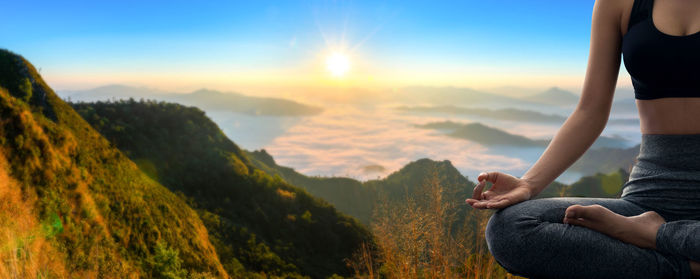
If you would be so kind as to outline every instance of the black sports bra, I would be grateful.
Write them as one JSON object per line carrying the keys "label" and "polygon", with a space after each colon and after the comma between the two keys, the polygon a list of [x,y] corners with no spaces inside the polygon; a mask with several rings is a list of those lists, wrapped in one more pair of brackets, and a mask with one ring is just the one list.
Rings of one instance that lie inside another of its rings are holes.
{"label": "black sports bra", "polygon": [[653,22],[652,15],[653,0],[634,0],[627,32],[622,39],[622,49],[624,64],[631,77],[636,99],[646,100],[671,97],[700,97],[700,31],[686,36],[677,36],[664,33],[657,29]]}

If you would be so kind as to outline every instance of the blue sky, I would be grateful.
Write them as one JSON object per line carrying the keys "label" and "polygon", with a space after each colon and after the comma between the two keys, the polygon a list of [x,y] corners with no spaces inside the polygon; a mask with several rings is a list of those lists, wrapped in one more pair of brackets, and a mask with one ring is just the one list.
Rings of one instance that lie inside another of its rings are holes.
{"label": "blue sky", "polygon": [[[547,86],[578,87],[583,80],[588,52],[593,0],[559,1],[486,0],[478,1],[143,1],[4,1],[0,27],[0,46],[21,54],[42,69],[42,74],[58,88],[82,88],[108,83],[123,83],[165,88],[253,86],[274,83],[283,86],[307,86],[340,84],[369,87],[418,85],[487,87],[492,86]],[[333,51],[341,51],[349,57],[353,68],[343,80],[331,80],[324,69],[323,58]]]}

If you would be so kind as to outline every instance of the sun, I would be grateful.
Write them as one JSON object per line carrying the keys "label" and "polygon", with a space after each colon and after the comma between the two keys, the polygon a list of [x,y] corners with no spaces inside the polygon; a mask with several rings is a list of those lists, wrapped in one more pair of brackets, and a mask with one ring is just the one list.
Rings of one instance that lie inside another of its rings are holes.
{"label": "sun", "polygon": [[350,67],[350,62],[347,55],[338,52],[334,52],[326,58],[326,67],[329,72],[335,77],[341,77],[345,75],[349,71]]}

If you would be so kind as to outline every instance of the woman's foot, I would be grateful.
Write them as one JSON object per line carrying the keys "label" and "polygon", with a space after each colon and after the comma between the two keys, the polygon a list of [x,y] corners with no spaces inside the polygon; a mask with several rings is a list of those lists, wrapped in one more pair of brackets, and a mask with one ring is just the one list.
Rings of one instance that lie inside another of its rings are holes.
{"label": "woman's foot", "polygon": [[656,249],[656,237],[658,229],[665,221],[660,215],[653,211],[648,211],[636,216],[626,217],[613,212],[603,206],[597,205],[584,206],[578,205],[573,205],[568,207],[565,214],[564,223],[586,227],[600,232],[620,240],[642,248]]}

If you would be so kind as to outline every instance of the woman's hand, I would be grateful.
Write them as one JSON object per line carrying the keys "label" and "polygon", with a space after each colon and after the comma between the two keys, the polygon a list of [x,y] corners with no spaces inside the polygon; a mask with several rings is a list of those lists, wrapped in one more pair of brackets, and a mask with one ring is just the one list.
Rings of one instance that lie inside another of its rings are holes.
{"label": "woman's hand", "polygon": [[[533,195],[532,190],[532,186],[526,181],[508,174],[497,172],[484,172],[477,177],[479,184],[474,188],[472,198],[465,201],[473,207],[479,209],[486,209],[484,208],[495,209],[504,208],[517,203],[530,199]],[[483,191],[487,181],[493,183],[492,187],[488,191]]]}

